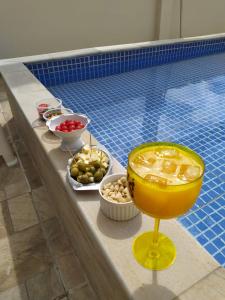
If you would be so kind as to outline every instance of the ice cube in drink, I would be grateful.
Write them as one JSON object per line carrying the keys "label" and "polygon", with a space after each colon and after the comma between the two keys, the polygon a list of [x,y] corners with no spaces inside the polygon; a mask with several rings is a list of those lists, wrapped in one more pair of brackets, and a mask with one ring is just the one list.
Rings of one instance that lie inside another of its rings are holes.
{"label": "ice cube in drink", "polygon": [[194,165],[183,164],[180,166],[180,170],[178,176],[178,177],[184,181],[192,182],[193,181],[199,177],[201,173],[201,169],[200,166]]}
{"label": "ice cube in drink", "polygon": [[165,159],[164,161],[163,159],[162,166],[162,172],[168,174],[174,174],[176,172],[178,165],[172,160]]}
{"label": "ice cube in drink", "polygon": [[157,156],[161,157],[162,158],[174,158],[178,159],[180,157],[179,153],[176,149],[170,148],[163,148],[165,149],[160,149],[156,151]]}
{"label": "ice cube in drink", "polygon": [[167,186],[167,179],[153,174],[148,174],[143,178],[146,180],[152,183],[156,183],[161,186]]}
{"label": "ice cube in drink", "polygon": [[147,167],[151,167],[155,162],[157,160],[153,157],[145,157],[142,155],[140,155],[136,157],[132,163],[135,165],[139,165],[149,168]]}

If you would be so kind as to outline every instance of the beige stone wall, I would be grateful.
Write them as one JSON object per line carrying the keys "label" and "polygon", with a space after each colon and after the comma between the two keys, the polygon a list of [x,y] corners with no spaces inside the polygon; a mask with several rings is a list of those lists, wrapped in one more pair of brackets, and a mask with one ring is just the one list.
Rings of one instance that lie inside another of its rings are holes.
{"label": "beige stone wall", "polygon": [[17,1],[13,0],[1,0],[0,9],[0,59],[53,52],[99,46],[147,41],[154,39],[157,0],[70,0],[21,0]]}
{"label": "beige stone wall", "polygon": [[[225,0],[219,0],[119,0],[37,0],[21,0],[17,1],[13,0],[0,0],[0,59],[39,54],[77,49],[100,46],[148,41],[158,39],[166,39],[179,37],[181,30],[181,36],[185,37],[202,35],[225,32]],[[180,28],[180,2],[182,5],[182,19]]]}
{"label": "beige stone wall", "polygon": [[183,37],[188,37],[192,36],[205,35],[225,32],[225,0],[183,0],[183,4],[182,27],[182,33]]}

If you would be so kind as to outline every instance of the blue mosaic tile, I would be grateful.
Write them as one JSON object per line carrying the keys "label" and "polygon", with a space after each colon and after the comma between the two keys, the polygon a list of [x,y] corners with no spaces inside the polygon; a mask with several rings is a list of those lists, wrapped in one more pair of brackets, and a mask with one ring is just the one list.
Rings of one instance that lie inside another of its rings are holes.
{"label": "blue mosaic tile", "polygon": [[224,265],[225,257],[225,255],[224,255],[220,253],[217,254],[213,257],[222,265]]}
{"label": "blue mosaic tile", "polygon": [[[224,208],[222,208],[217,204],[221,202],[225,199],[225,193],[222,196],[211,202],[210,202],[200,209],[193,212],[191,212],[180,218],[180,222],[186,227],[189,232],[193,234],[201,245],[205,247],[208,252],[213,255],[218,262],[225,267],[225,257],[224,253],[225,245],[225,219]],[[196,215],[200,215],[199,212],[200,211],[208,212],[209,213],[203,218],[196,219]],[[193,232],[193,228],[198,228],[199,232]],[[191,224],[190,226],[190,219],[196,225]]]}
{"label": "blue mosaic tile", "polygon": [[[28,63],[26,65],[31,72],[44,84],[48,86],[80,81],[85,80],[98,78],[135,70],[174,62],[191,58],[223,52],[225,51],[225,38],[220,39],[216,39],[188,42],[183,42],[172,44],[158,46],[154,46],[143,48],[130,50],[118,51],[110,53],[106,53],[77,57],[72,57],[67,59],[55,60],[47,62]],[[218,94],[222,94],[224,90],[223,84],[218,79],[212,87],[212,90],[216,90]]]}
{"label": "blue mosaic tile", "polygon": [[202,236],[198,236],[197,239],[198,240],[200,244],[204,246],[206,243],[207,245],[208,240],[205,236],[201,235]]}
{"label": "blue mosaic tile", "polygon": [[210,243],[205,246],[205,247],[208,252],[213,255],[216,251],[217,253],[217,248],[213,246],[214,245]]}
{"label": "blue mosaic tile", "polygon": [[206,232],[205,230],[205,235],[208,240],[210,240],[214,238],[215,238],[216,235],[215,234],[212,230],[207,230]]}
{"label": "blue mosaic tile", "polygon": [[224,250],[225,236],[225,183],[224,179],[225,167],[225,107],[224,102],[225,88],[225,53],[204,57],[158,66],[98,79],[65,84],[49,87],[50,91],[56,96],[62,99],[64,106],[71,108],[75,111],[87,114],[91,119],[89,127],[91,132],[120,162],[125,167],[127,163],[127,156],[130,150],[143,142],[163,140],[170,141],[186,145],[195,150],[203,157],[206,167],[204,182],[201,193],[196,203],[190,212],[179,219],[181,223],[198,241],[221,265],[225,266]]}

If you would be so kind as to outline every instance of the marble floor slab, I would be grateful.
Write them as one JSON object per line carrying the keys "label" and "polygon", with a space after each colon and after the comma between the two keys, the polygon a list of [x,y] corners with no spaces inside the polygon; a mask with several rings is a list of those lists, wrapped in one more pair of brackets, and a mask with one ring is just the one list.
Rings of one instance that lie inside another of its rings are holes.
{"label": "marble floor slab", "polygon": [[0,121],[7,135],[10,134],[19,163],[12,168],[8,168],[0,155],[0,300],[69,300],[73,299],[84,300],[93,300],[97,299],[94,292],[90,286],[86,275],[76,255],[68,237],[63,227],[58,218],[54,207],[45,187],[21,137],[17,131],[4,88],[0,76],[0,106],[4,108],[5,113],[5,118],[0,117]]}
{"label": "marble floor slab", "polygon": [[0,294],[0,300],[28,300],[28,297],[25,285],[23,283],[22,285],[11,287],[13,288],[8,289]]}
{"label": "marble floor slab", "polygon": [[4,181],[4,189],[6,194],[6,198],[8,199],[14,197],[30,192],[30,187],[28,182],[23,171],[20,166],[15,166],[17,167],[13,167],[8,170],[7,170]]}
{"label": "marble floor slab", "polygon": [[65,291],[58,274],[54,268],[55,267],[52,267],[42,273],[39,273],[35,276],[28,280],[26,285],[28,294],[30,300],[43,300],[56,299],[60,299],[64,294],[65,296]]}
{"label": "marble floor slab", "polygon": [[70,291],[69,292],[69,300],[88,300],[92,299],[93,300],[97,300],[97,299],[93,291],[90,287],[91,286],[86,285],[78,289],[74,289]]}
{"label": "marble floor slab", "polygon": [[48,191],[42,185],[41,187],[33,189],[32,192],[32,196],[35,208],[36,208],[38,214],[41,221],[45,221],[56,216],[56,212],[53,205],[48,196]]}
{"label": "marble floor slab", "polygon": [[5,200],[6,196],[4,190],[0,190],[0,201],[1,201]]}
{"label": "marble floor slab", "polygon": [[61,225],[56,217],[55,217],[48,220],[43,223],[43,228],[46,238],[48,241],[50,250],[54,258],[55,257],[64,256],[65,254],[69,254],[73,253],[72,247],[70,242]]}
{"label": "marble floor slab", "polygon": [[196,284],[190,289],[181,295],[177,298],[174,300],[191,300],[195,299],[202,300],[224,300],[225,298],[225,289],[224,285],[225,275],[225,269],[223,268],[218,268],[217,270],[213,272],[208,276],[206,276],[203,280]]}
{"label": "marble floor slab", "polygon": [[38,219],[35,211],[33,206],[31,197],[29,193],[27,193],[10,199],[9,198],[8,203],[9,211],[11,216],[13,227],[15,232],[23,230],[32,226],[38,224]]}
{"label": "marble floor slab", "polygon": [[71,289],[77,286],[81,286],[87,283],[87,279],[84,272],[83,271],[79,261],[77,257],[73,254],[66,254],[68,255],[61,256],[57,258],[57,264],[59,268],[63,283],[67,290]]}
{"label": "marble floor slab", "polygon": [[0,292],[10,287],[12,287],[20,283],[22,283],[34,274],[45,271],[48,268],[53,265],[53,261],[51,257],[45,240],[43,237],[41,229],[39,225],[34,226],[20,232],[15,233],[8,237],[0,239]]}
{"label": "marble floor slab", "polygon": [[8,207],[7,201],[4,201],[0,202],[0,239],[9,237],[9,236],[13,234],[13,229],[12,222]]}

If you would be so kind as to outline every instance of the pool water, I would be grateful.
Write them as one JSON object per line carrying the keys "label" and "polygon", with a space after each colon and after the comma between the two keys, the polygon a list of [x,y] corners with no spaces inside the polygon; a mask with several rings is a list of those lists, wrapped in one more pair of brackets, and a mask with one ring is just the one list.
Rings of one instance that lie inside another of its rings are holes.
{"label": "pool water", "polygon": [[62,99],[65,107],[71,108],[76,112],[81,112],[86,114],[91,118],[90,131],[120,162],[125,167],[127,163],[127,156],[131,149],[140,144],[149,141],[170,141],[185,145],[193,149],[202,156],[206,164],[206,171],[202,191],[195,205],[189,213],[179,219],[184,226],[198,241],[221,265],[225,266],[225,54],[218,54],[149,68],[102,78],[47,87],[54,95]]}

